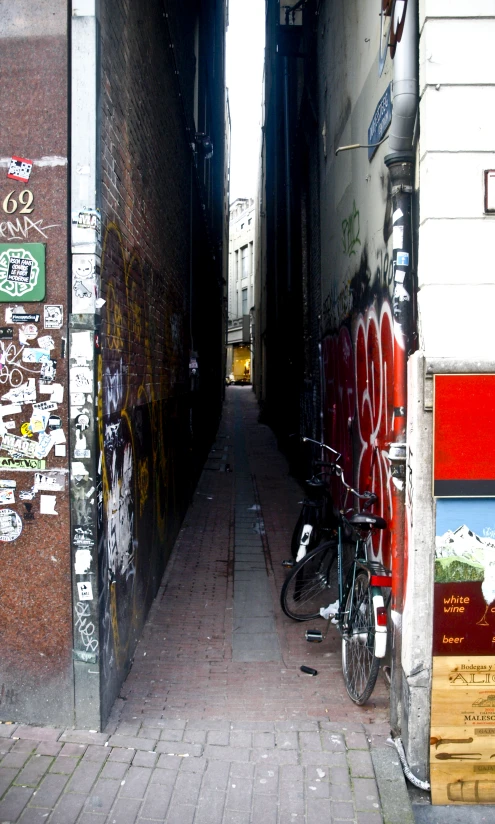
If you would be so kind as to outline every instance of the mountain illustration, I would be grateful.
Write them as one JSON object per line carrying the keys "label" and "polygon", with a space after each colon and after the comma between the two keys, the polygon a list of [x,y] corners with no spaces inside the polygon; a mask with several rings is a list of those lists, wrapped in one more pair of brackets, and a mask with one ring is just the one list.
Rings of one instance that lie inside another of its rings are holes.
{"label": "mountain illustration", "polygon": [[449,530],[442,535],[436,537],[435,564],[435,581],[441,583],[471,581],[481,581],[483,594],[486,602],[491,603],[495,598],[495,540],[490,537],[481,537],[464,524],[453,531]]}

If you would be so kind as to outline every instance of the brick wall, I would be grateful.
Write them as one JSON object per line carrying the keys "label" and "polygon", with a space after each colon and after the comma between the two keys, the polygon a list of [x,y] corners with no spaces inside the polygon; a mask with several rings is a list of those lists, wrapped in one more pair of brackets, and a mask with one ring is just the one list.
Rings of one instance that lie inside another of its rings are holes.
{"label": "brick wall", "polygon": [[[12,248],[29,250],[32,243],[46,244],[46,298],[40,302],[29,302],[29,292],[8,299],[3,291],[0,306],[0,326],[3,334],[9,325],[13,330],[12,339],[4,338],[1,345],[0,396],[33,377],[37,402],[49,400],[50,395],[40,393],[40,365],[24,362],[19,324],[7,322],[6,311],[17,305],[40,318],[34,323],[37,336],[52,335],[54,346],[50,355],[56,362],[56,382],[64,386],[64,402],[56,409],[67,435],[67,411],[66,360],[62,358],[67,318],[67,213],[68,71],[67,4],[65,0],[47,0],[41,5],[23,0],[14,0],[2,6],[1,46],[3,79],[0,88],[2,123],[0,142],[0,242]],[[0,507],[3,522],[8,510],[15,512],[15,521],[23,528],[17,538],[0,541],[0,719],[60,724],[71,723],[73,699],[71,651],[72,647],[69,500],[66,474],[62,476],[64,489],[56,492],[55,514],[40,514],[42,491],[32,492],[36,470],[19,468],[25,464],[1,448],[0,482],[15,482],[14,501]],[[8,160],[14,154],[35,161],[28,183],[7,178]],[[14,426],[6,431],[21,436],[21,425],[30,422],[33,409],[30,403],[21,402],[22,412],[4,415]],[[45,305],[62,305],[64,325],[56,329],[45,329]],[[55,456],[53,448],[45,458],[46,470],[67,470],[67,457]],[[32,337],[24,348],[40,346],[36,337]],[[31,433],[23,437],[34,445],[39,436]]]}
{"label": "brick wall", "polygon": [[[100,649],[102,672],[102,718],[108,713],[126,671],[188,501],[200,457],[212,439],[220,401],[220,343],[216,333],[221,311],[221,255],[216,254],[215,211],[224,204],[209,200],[211,173],[216,181],[217,166],[205,173],[204,162],[197,152],[198,167],[193,164],[194,42],[194,14],[200,25],[219,26],[218,36],[223,38],[222,16],[213,17],[213,4],[186,3],[191,15],[179,14],[180,5],[153,0],[146,5],[116,0],[105,0],[101,13],[101,127],[102,297],[106,302],[102,311],[99,438],[102,454],[102,499],[99,552],[100,564]],[[198,351],[199,380],[189,378],[189,351]],[[216,73],[222,118],[217,126],[223,135],[223,74]],[[201,52],[205,65],[216,59],[211,49]],[[217,146],[219,157],[215,159],[223,179],[222,146]]]}

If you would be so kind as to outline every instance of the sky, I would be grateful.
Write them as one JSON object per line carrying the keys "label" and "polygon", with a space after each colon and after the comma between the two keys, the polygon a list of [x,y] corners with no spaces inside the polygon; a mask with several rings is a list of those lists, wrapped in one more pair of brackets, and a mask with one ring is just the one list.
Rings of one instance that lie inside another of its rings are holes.
{"label": "sky", "polygon": [[261,125],[261,108],[265,27],[265,0],[229,0],[229,25],[227,33],[226,54],[226,71],[232,126],[231,138],[230,191],[230,202],[239,197],[253,197],[256,193],[258,174]]}

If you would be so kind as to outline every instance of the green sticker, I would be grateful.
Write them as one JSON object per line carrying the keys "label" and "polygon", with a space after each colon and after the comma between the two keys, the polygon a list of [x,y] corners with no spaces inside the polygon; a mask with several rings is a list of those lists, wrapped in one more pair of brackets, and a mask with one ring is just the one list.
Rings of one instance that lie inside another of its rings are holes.
{"label": "green sticker", "polygon": [[0,244],[0,302],[12,302],[16,301],[31,302],[39,302],[45,298],[45,245],[41,243],[29,243],[21,245]]}

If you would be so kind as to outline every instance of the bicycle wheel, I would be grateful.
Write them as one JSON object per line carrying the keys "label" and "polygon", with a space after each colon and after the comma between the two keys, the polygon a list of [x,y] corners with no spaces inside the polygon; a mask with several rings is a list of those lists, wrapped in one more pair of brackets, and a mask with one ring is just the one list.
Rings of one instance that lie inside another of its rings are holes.
{"label": "bicycle wheel", "polygon": [[379,669],[379,659],[374,656],[375,630],[375,619],[372,598],[368,576],[363,569],[356,573],[354,583],[347,596],[342,642],[342,664],[344,679],[347,691],[350,697],[356,704],[361,705],[365,703],[374,689]]}
{"label": "bicycle wheel", "polygon": [[289,573],[282,587],[280,599],[282,609],[287,616],[298,621],[305,621],[314,619],[320,616],[320,608],[326,607],[338,598],[337,562],[337,542],[331,541],[323,543],[316,547],[297,563]]}

